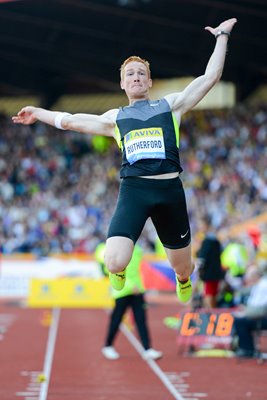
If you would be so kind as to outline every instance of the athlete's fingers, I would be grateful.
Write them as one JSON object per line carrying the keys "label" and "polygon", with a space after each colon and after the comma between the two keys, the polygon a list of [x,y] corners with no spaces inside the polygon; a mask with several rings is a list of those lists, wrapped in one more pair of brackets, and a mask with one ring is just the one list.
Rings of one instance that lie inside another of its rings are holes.
{"label": "athlete's fingers", "polygon": [[25,114],[27,111],[26,112],[26,107],[22,108],[18,113],[18,116]]}

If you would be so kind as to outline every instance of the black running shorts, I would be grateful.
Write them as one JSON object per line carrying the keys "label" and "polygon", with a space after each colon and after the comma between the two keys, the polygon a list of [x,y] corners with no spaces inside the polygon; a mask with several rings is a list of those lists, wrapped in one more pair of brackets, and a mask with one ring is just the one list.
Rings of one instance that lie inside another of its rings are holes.
{"label": "black running shorts", "polygon": [[151,217],[153,223],[156,229],[158,235],[165,248],[176,249],[187,247],[191,240],[191,236],[185,196],[183,186],[179,177],[170,179],[158,179],[134,177],[128,177],[121,180],[119,195],[115,212],[112,218],[107,237],[120,236],[130,238],[135,244],[138,239],[148,218]]}

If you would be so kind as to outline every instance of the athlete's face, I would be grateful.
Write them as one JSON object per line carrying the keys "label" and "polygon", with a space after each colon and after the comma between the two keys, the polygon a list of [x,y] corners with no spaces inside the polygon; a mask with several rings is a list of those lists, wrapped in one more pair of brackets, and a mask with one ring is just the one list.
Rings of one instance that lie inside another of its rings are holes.
{"label": "athlete's face", "polygon": [[149,76],[146,66],[142,62],[133,61],[128,63],[125,67],[121,81],[121,87],[126,93],[129,99],[133,99],[148,98],[149,88],[153,87],[152,86],[152,81]]}

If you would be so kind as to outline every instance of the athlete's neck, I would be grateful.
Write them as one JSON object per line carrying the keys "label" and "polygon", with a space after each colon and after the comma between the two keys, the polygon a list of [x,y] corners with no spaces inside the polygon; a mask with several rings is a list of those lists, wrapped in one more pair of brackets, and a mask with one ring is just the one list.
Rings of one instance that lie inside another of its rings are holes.
{"label": "athlete's neck", "polygon": [[136,98],[129,98],[129,105],[133,105],[137,102],[142,101],[146,101],[150,100],[149,97],[145,96],[144,97]]}

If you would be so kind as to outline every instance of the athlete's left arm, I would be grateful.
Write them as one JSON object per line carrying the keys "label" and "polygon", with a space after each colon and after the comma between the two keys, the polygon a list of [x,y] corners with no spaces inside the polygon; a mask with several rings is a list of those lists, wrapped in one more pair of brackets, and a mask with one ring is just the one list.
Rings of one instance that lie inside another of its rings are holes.
{"label": "athlete's left arm", "polygon": [[220,79],[222,74],[224,65],[227,48],[228,36],[227,34],[220,34],[220,32],[225,32],[229,34],[232,31],[234,24],[238,21],[234,18],[222,22],[217,28],[208,27],[204,28],[216,37],[217,35],[215,47],[207,65],[205,73],[192,81],[181,93],[175,93],[165,96],[165,98],[168,102],[172,110],[175,112],[176,116],[181,115],[190,110],[203,99],[203,98]]}

